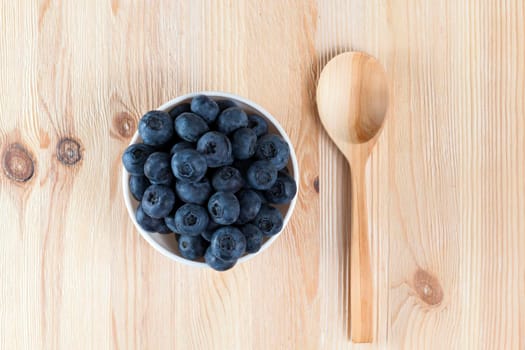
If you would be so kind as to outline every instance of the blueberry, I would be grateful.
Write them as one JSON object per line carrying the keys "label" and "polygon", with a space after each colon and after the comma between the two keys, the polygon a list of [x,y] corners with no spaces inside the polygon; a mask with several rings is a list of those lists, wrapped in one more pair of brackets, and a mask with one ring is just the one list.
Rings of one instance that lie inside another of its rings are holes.
{"label": "blueberry", "polygon": [[218,104],[220,111],[222,111],[228,108],[235,107],[237,107],[237,105],[234,101],[230,100],[226,99],[228,100],[220,100],[215,102]]}
{"label": "blueberry", "polygon": [[170,233],[172,232],[167,226],[162,219],[153,218],[146,214],[143,209],[140,203],[136,211],[136,220],[139,225],[145,230],[150,232],[165,233]]}
{"label": "blueberry", "polygon": [[173,145],[170,150],[170,154],[172,155],[176,152],[186,149],[193,149],[194,147],[192,143],[186,141],[182,141]]}
{"label": "blueberry", "polygon": [[169,115],[171,116],[173,120],[179,115],[186,112],[190,112],[191,111],[190,107],[190,103],[183,103],[174,107],[169,111]]}
{"label": "blueberry", "polygon": [[140,143],[129,145],[122,155],[122,161],[126,171],[132,175],[144,175],[144,165],[146,161],[150,154],[154,152],[154,148],[150,146]]}
{"label": "blueberry", "polygon": [[253,188],[259,190],[266,190],[271,188],[275,182],[277,178],[277,170],[270,161],[266,160],[260,160],[254,162],[247,170],[246,178],[249,185]]}
{"label": "blueberry", "polygon": [[245,160],[251,157],[255,154],[255,149],[257,141],[257,137],[255,133],[252,129],[246,128],[241,128],[236,130],[233,134],[231,142],[232,144],[232,150],[233,156],[237,159]]}
{"label": "blueberry", "polygon": [[288,144],[281,137],[274,134],[269,134],[260,138],[257,142],[255,156],[258,159],[264,160],[268,160],[279,170],[283,168],[287,165],[290,154],[290,150]]}
{"label": "blueberry", "polygon": [[216,191],[232,192],[236,192],[242,188],[244,184],[244,180],[239,170],[233,167],[229,166],[225,166],[217,170],[213,176],[212,181],[212,185]]}
{"label": "blueberry", "polygon": [[229,192],[217,192],[211,196],[208,202],[208,211],[212,220],[217,223],[223,225],[229,225],[234,223],[238,218],[240,210],[239,202],[234,194]]}
{"label": "blueberry", "polygon": [[248,118],[248,128],[252,129],[255,133],[257,137],[260,137],[268,133],[268,125],[265,119],[262,117],[258,115],[249,115]]}
{"label": "blueberry", "polygon": [[171,156],[167,153],[159,152],[155,152],[150,155],[147,160],[144,166],[144,171],[145,175],[149,180],[153,184],[166,185],[170,185],[173,180],[173,175],[171,169]]}
{"label": "blueberry", "polygon": [[145,176],[141,176],[131,175],[129,178],[129,187],[130,191],[135,199],[139,202],[141,200],[146,189],[150,186],[150,182],[149,181]]}
{"label": "blueberry", "polygon": [[186,203],[190,203],[202,205],[208,202],[212,189],[208,179],[204,176],[200,181],[196,182],[189,182],[177,181],[175,186],[177,195],[180,199]]}
{"label": "blueberry", "polygon": [[170,213],[174,206],[175,202],[175,195],[173,191],[169,187],[162,185],[152,185],[148,187],[144,193],[141,204],[143,209],[146,214],[154,218],[164,218]]}
{"label": "blueberry", "polygon": [[248,224],[241,227],[240,229],[244,235],[246,239],[246,253],[254,253],[260,250],[263,240],[264,236],[260,229],[256,226],[252,224]]}
{"label": "blueberry", "polygon": [[194,236],[182,235],[178,241],[178,245],[181,255],[187,259],[196,260],[203,257],[208,245],[206,241],[200,236]]}
{"label": "blueberry", "polygon": [[150,111],[141,118],[138,129],[143,142],[146,144],[155,146],[164,144],[171,140],[174,134],[173,123],[169,114],[163,111]]}
{"label": "blueberry", "polygon": [[219,113],[219,107],[215,101],[208,97],[204,95],[198,95],[193,98],[191,102],[191,112],[195,113],[201,117],[209,124],[215,121]]}
{"label": "blueberry", "polygon": [[206,161],[205,157],[198,152],[192,149],[186,149],[176,153],[172,156],[171,165],[174,176],[178,179],[182,181],[194,182],[198,181],[202,179],[206,173],[207,168]]}
{"label": "blueberry", "polygon": [[196,142],[200,136],[209,131],[208,125],[202,118],[197,115],[193,113],[182,113],[176,118],[174,123],[177,134],[184,140],[190,142]]}
{"label": "blueberry", "polygon": [[237,129],[247,127],[248,125],[248,118],[245,112],[240,108],[236,107],[232,107],[225,110],[221,113],[217,119],[217,130],[225,134],[229,134]]}
{"label": "blueberry", "polygon": [[205,262],[212,268],[217,271],[225,271],[231,268],[236,264],[237,260],[226,261],[219,258],[213,254],[211,248],[208,248],[205,253]]}
{"label": "blueberry", "polygon": [[242,225],[247,223],[252,220],[256,217],[261,207],[262,203],[260,196],[258,193],[252,190],[242,190],[236,195],[239,201],[240,207],[240,211],[237,223]]}
{"label": "blueberry", "polygon": [[185,235],[189,235],[194,236],[200,235],[205,230],[208,225],[209,218],[206,209],[198,205],[194,204],[185,204],[178,209],[175,214],[175,224],[178,233]]}
{"label": "blueberry", "polygon": [[287,174],[283,172],[279,172],[277,179],[273,186],[268,190],[264,191],[264,195],[268,202],[274,204],[285,204],[290,202],[295,196],[297,192],[297,186],[295,180]]}
{"label": "blueberry", "polygon": [[209,167],[215,168],[218,167],[231,164],[233,162],[232,149],[230,141],[223,133],[212,131],[206,133],[198,140],[196,149],[204,156]]}
{"label": "blueberry", "polygon": [[271,236],[276,234],[282,229],[283,225],[283,218],[281,212],[276,208],[263,204],[258,214],[252,223],[260,229],[265,236]]}
{"label": "blueberry", "polygon": [[211,253],[222,260],[228,261],[235,260],[242,256],[246,248],[246,238],[240,230],[232,226],[227,226],[217,229],[213,234],[210,243]]}
{"label": "blueberry", "polygon": [[175,223],[175,218],[174,211],[172,211],[169,215],[164,218],[165,225],[173,232],[177,234],[177,235],[181,234],[176,230],[178,230]]}
{"label": "blueberry", "polygon": [[177,234],[181,234],[176,230],[178,230],[176,226],[175,220],[175,216],[176,212],[181,206],[185,204],[181,201],[176,200],[175,204],[171,212],[164,219],[165,223],[171,230],[172,231]]}
{"label": "blueberry", "polygon": [[213,234],[221,225],[220,225],[216,223],[212,220],[209,220],[207,228],[201,233],[201,236],[207,241],[211,241],[211,238]]}

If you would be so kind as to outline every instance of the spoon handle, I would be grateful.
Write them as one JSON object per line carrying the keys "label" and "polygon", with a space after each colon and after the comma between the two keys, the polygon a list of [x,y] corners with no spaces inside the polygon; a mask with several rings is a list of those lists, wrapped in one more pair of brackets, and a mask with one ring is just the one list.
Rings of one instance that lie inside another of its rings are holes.
{"label": "spoon handle", "polygon": [[366,343],[372,341],[373,329],[372,330],[373,318],[373,292],[370,257],[369,247],[367,214],[366,201],[366,188],[364,179],[365,167],[361,162],[356,162],[351,169],[352,192],[351,203],[351,243],[350,268],[351,273],[350,280],[350,294],[351,306],[350,313],[351,333],[352,341],[358,343]]}

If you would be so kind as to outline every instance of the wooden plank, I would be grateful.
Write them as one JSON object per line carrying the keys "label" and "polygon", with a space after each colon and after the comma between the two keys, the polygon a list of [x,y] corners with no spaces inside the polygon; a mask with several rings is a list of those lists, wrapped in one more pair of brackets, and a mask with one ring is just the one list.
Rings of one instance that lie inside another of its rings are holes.
{"label": "wooden plank", "polygon": [[[368,165],[368,202],[375,289],[375,343],[367,348],[421,349],[522,349],[525,345],[525,46],[525,10],[522,0],[488,1],[298,1],[174,1],[139,2],[122,0],[79,2],[42,1],[38,3],[0,1],[0,219],[4,226],[0,238],[0,349],[138,348],[215,349],[352,349],[348,336],[348,282],[349,170],[344,160],[319,126],[314,100],[317,75],[330,57],[347,50],[364,50],[383,61],[392,84],[392,103],[388,122]],[[159,255],[135,232],[124,208],[120,183],[120,157],[141,114],[180,94],[200,90],[221,90],[243,95],[266,107],[284,125],[298,152],[301,171],[301,192],[295,215],[283,236],[265,254],[224,274],[184,267]]]}
{"label": "wooden plank", "polygon": [[[37,101],[34,95],[36,81],[35,77],[36,51],[35,42],[36,30],[32,27],[30,17],[31,9],[22,4],[11,6],[1,2],[0,11],[2,18],[0,25],[2,34],[0,41],[0,105],[2,109],[0,120],[0,159],[1,165],[0,188],[0,219],[2,223],[2,232],[0,240],[0,348],[33,348],[40,344],[40,333],[31,334],[31,330],[38,325],[40,318],[40,280],[41,240],[34,232],[40,225],[40,195],[38,189],[41,170],[39,158],[40,148],[38,123],[34,116],[37,109]],[[3,18],[11,17],[10,26]],[[27,17],[18,16],[17,13],[27,13]],[[6,48],[12,48],[12,52],[8,54]],[[30,45],[18,45],[27,41]]]}

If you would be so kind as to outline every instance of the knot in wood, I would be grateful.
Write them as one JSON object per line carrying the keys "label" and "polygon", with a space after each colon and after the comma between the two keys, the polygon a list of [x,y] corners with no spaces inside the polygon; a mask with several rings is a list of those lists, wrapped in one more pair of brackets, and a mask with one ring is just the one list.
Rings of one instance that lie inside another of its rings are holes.
{"label": "knot in wood", "polygon": [[318,176],[314,179],[313,184],[313,186],[316,192],[319,193],[320,188],[319,187],[319,178]]}
{"label": "knot in wood", "polygon": [[16,143],[9,145],[4,154],[2,163],[5,174],[11,179],[18,182],[27,182],[33,176],[34,172],[34,163],[33,158],[27,149],[23,145]]}
{"label": "knot in wood", "polygon": [[81,147],[78,141],[71,138],[63,138],[58,142],[56,151],[57,153],[57,158],[62,164],[70,166],[75,164],[82,159],[81,151]]}
{"label": "knot in wood", "polygon": [[136,122],[129,113],[125,112],[119,112],[114,116],[113,121],[113,125],[116,130],[120,136],[126,138],[130,138],[134,133],[136,129]]}
{"label": "knot in wood", "polygon": [[414,275],[414,286],[415,290],[420,298],[422,300],[427,304],[433,306],[437,305],[441,303],[443,299],[443,291],[441,286],[439,282],[436,277],[424,270],[418,270]]}

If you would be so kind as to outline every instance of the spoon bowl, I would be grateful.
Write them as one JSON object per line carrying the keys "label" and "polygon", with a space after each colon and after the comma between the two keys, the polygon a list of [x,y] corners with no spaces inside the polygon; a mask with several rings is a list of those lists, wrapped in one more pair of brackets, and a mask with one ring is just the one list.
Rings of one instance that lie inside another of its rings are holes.
{"label": "spoon bowl", "polygon": [[344,153],[345,147],[339,147],[339,144],[344,145],[348,143],[357,144],[367,143],[377,136],[383,124],[388,106],[388,85],[385,72],[381,64],[373,57],[361,52],[349,52],[337,56],[327,63],[321,74],[317,90],[317,102],[321,120],[326,130],[332,139]]}
{"label": "spoon bowl", "polygon": [[351,308],[350,313],[351,335],[354,342],[371,342],[373,337],[373,291],[370,258],[364,172],[368,158],[384,124],[389,103],[387,77],[382,65],[374,58],[362,52],[349,52],[337,56],[329,61],[321,73],[317,89],[317,105],[322,124],[333,141],[344,155],[350,165],[352,186],[351,217],[350,296]]}

